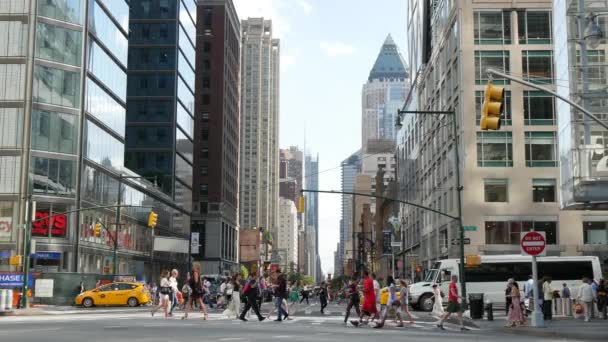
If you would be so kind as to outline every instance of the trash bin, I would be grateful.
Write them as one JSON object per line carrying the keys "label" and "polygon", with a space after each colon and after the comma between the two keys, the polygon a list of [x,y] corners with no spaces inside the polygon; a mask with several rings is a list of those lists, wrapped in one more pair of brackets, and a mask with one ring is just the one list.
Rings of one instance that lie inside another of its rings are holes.
{"label": "trash bin", "polygon": [[484,296],[483,293],[472,293],[470,294],[469,295],[469,306],[471,319],[481,319],[483,318],[484,310],[484,299],[483,301]]}

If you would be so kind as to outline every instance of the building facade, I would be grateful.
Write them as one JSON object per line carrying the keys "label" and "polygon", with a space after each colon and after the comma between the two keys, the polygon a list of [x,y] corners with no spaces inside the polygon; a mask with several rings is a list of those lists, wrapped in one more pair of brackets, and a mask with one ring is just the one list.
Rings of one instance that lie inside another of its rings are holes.
{"label": "building facade", "polygon": [[[319,227],[318,222],[318,193],[306,193],[305,198],[305,229],[307,245],[306,246],[307,274],[314,277],[316,281],[317,277],[323,275],[318,268],[319,257],[318,246],[318,231]],[[305,186],[306,190],[319,190],[319,158],[317,154],[316,158],[309,154],[305,156],[304,170]]]}
{"label": "building facade", "polygon": [[278,146],[279,118],[279,91],[280,41],[272,37],[272,22],[263,18],[250,18],[242,21],[241,86],[240,177],[239,219],[241,228],[263,227],[276,234],[278,227],[279,173],[279,150]]}
{"label": "building facade", "polygon": [[[106,274],[129,274],[143,280],[152,278],[163,265],[187,266],[187,250],[168,248],[162,235],[177,240],[177,245],[188,245],[190,211],[151,183],[125,167],[125,152],[127,109],[127,77],[129,39],[137,35],[130,32],[129,4],[125,1],[88,1],[52,2],[14,0],[0,3],[2,35],[9,43],[0,51],[0,124],[0,214],[3,227],[0,237],[0,271],[15,271],[4,259],[4,255],[23,255],[23,233],[15,228],[25,223],[28,196],[36,203],[31,233],[36,243],[36,253],[29,255],[32,269],[42,272],[76,272]],[[147,216],[151,209],[159,214],[157,230],[147,229]],[[104,228],[99,236],[93,235],[93,225],[100,222]],[[94,207],[129,205],[118,212],[113,208],[100,209]],[[117,269],[113,269],[113,248],[117,249]],[[72,210],[82,210],[74,213],[61,214]]]}
{"label": "building facade", "polygon": [[[339,262],[335,264],[334,273],[337,276],[344,274],[344,265],[347,260],[347,250],[351,250],[351,244],[348,243],[352,240],[353,226],[353,200],[354,196],[343,194],[341,200],[340,238],[338,246],[339,246],[337,257],[339,258]],[[350,156],[341,163],[341,190],[344,192],[354,192],[355,179],[360,171],[360,157],[360,151],[357,151]]]}
{"label": "building facade", "polygon": [[279,222],[278,237],[274,246],[279,251],[281,268],[286,271],[290,271],[295,270],[298,262],[298,213],[294,202],[290,199],[280,198],[279,213]]}
{"label": "building facade", "polygon": [[[495,77],[492,83],[506,87],[503,126],[499,131],[481,131],[479,124],[483,92],[489,78],[484,69],[492,67],[554,89],[556,76],[553,48],[552,1],[533,1],[523,4],[499,1],[437,1],[431,2],[420,1],[408,3],[408,22],[409,50],[413,57],[411,73],[415,92],[405,108],[423,110],[454,110],[458,125],[459,149],[461,164],[457,169],[454,164],[455,146],[450,124],[451,116],[406,116],[398,136],[399,190],[404,199],[454,215],[457,211],[457,192],[455,188],[455,172],[461,171],[462,187],[463,223],[467,228],[466,236],[472,243],[464,247],[467,254],[518,254],[520,233],[534,229],[547,233],[548,255],[586,255],[585,227],[590,222],[607,222],[606,212],[560,211],[558,185],[560,159],[557,152],[557,125],[555,100],[548,94]],[[404,238],[405,255],[413,255],[404,264],[408,267],[418,265],[429,268],[436,259],[459,256],[459,247],[449,242],[458,236],[458,228],[455,222],[430,212],[403,206],[400,211]]]}
{"label": "building facade", "polygon": [[280,149],[280,161],[279,176],[280,180],[279,193],[280,197],[291,199],[297,207],[298,203],[298,199],[300,195],[300,191],[303,187],[304,155],[296,146],[292,146],[288,149]]}
{"label": "building facade", "polygon": [[363,86],[362,91],[362,148],[365,152],[369,139],[379,139],[394,140],[395,136],[395,130],[394,125],[396,112],[403,104],[409,90],[406,66],[398,47],[389,33],[384,43],[366,82]]}

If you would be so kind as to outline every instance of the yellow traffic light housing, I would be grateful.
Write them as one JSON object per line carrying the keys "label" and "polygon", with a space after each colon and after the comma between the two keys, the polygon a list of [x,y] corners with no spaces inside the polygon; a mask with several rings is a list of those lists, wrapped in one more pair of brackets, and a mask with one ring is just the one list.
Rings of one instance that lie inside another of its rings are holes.
{"label": "yellow traffic light housing", "polygon": [[10,256],[9,262],[10,266],[22,266],[22,261],[23,259],[21,255]]}
{"label": "yellow traffic light housing", "polygon": [[93,234],[95,237],[99,237],[101,234],[101,224],[99,223],[95,223],[93,227]]}
{"label": "yellow traffic light housing", "polygon": [[299,198],[298,205],[298,213],[301,214],[305,212],[305,200],[304,196],[300,196]]}
{"label": "yellow traffic light housing", "polygon": [[153,211],[152,210],[149,214],[148,219],[148,227],[154,228],[157,224],[158,214]]}
{"label": "yellow traffic light housing", "polygon": [[504,88],[495,86],[489,82],[484,93],[484,100],[482,108],[481,119],[480,126],[481,130],[499,130],[501,126],[501,120],[500,116],[502,115],[503,109]]}

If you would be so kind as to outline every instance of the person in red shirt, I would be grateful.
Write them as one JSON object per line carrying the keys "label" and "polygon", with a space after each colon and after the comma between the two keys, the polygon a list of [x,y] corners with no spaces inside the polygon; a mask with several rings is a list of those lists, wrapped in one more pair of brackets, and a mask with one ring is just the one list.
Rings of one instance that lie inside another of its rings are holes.
{"label": "person in red shirt", "polygon": [[363,317],[367,316],[370,317],[375,317],[378,315],[376,303],[376,295],[374,289],[374,281],[372,277],[370,277],[369,273],[366,269],[363,273],[363,290],[364,298],[359,321],[351,321],[351,324],[357,326],[362,323]]}
{"label": "person in red shirt", "polygon": [[458,295],[458,291],[457,282],[458,277],[455,275],[451,275],[451,281],[449,285],[448,301],[448,305],[445,313],[436,326],[444,331],[443,322],[449,318],[452,313],[457,313],[462,331],[470,330],[464,326],[463,320],[462,311],[460,307],[459,299],[464,299]]}

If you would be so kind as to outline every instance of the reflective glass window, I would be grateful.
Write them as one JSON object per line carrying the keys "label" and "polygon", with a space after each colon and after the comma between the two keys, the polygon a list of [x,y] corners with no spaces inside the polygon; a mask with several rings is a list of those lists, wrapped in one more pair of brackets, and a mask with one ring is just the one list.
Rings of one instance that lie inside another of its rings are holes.
{"label": "reflective glass window", "polygon": [[20,21],[0,21],[0,57],[8,57],[25,56],[27,47],[28,37],[28,24]]}
{"label": "reflective glass window", "polygon": [[183,54],[180,51],[179,55],[178,68],[179,73],[183,78],[188,85],[193,89],[194,89],[195,81],[195,76],[194,71],[192,67],[186,60]]}
{"label": "reflective glass window", "polygon": [[47,24],[42,22],[38,22],[36,28],[36,57],[38,58],[71,65],[81,66],[82,39],[82,32],[64,28]]}
{"label": "reflective glass window", "polygon": [[32,116],[32,149],[44,151],[55,152],[70,154],[75,154],[77,150],[78,117],[70,114],[34,109]]}
{"label": "reflective glass window", "polygon": [[171,19],[176,17],[177,6],[178,2],[177,0],[131,0],[131,18],[140,19]]}
{"label": "reflective glass window", "polygon": [[[508,73],[510,69],[510,51],[475,51],[475,66],[476,84],[486,84],[489,76],[485,69],[492,68],[502,72]],[[507,80],[494,77],[493,82],[497,84],[505,84],[509,83]]]}
{"label": "reflective glass window", "polygon": [[512,139],[512,132],[477,132],[477,158],[478,166],[483,167],[509,167],[513,166]]}
{"label": "reflective glass window", "polygon": [[475,21],[474,32],[475,44],[511,44],[511,19],[510,12],[504,11],[478,11],[473,13]]}
{"label": "reflective glass window", "polygon": [[110,58],[105,51],[98,46],[95,42],[90,41],[89,50],[89,69],[94,76],[98,79],[117,96],[126,103],[126,96],[127,76],[126,72],[117,65],[115,61]]}
{"label": "reflective glass window", "polygon": [[178,94],[177,94],[179,99],[187,110],[191,113],[194,113],[194,95],[191,89],[186,85],[181,77],[178,77]]}
{"label": "reflective glass window", "polygon": [[78,108],[80,104],[80,73],[38,65],[36,65],[34,71],[34,101],[44,103],[68,107]]}
{"label": "reflective glass window", "polygon": [[129,96],[173,96],[175,87],[175,73],[149,73],[143,74],[131,74],[129,78]]}
{"label": "reflective glass window", "polygon": [[21,176],[20,177],[21,158],[17,156],[0,156],[0,193],[19,193],[19,187]]}
{"label": "reflective glass window", "polygon": [[88,78],[86,86],[87,91],[85,99],[85,110],[116,132],[118,134],[124,137],[125,125],[125,119],[126,111],[124,106],[118,102],[92,80]]}
{"label": "reflective glass window", "polygon": [[132,47],[129,51],[129,70],[172,70],[176,68],[176,48],[162,48],[140,47]]}
{"label": "reflective glass window", "polygon": [[19,0],[4,0],[0,2],[0,13],[7,14],[21,14],[29,12],[29,1]]}
{"label": "reflective glass window", "polygon": [[175,44],[176,40],[176,25],[169,25],[166,23],[131,23],[130,28],[129,43],[134,44]]}
{"label": "reflective glass window", "polygon": [[484,179],[484,196],[485,202],[508,202],[508,179]]}
{"label": "reflective glass window", "polygon": [[184,135],[182,131],[178,128],[176,131],[176,148],[177,152],[181,154],[185,158],[191,162],[193,162],[193,145],[192,140]]}
{"label": "reflective glass window", "polygon": [[130,99],[127,104],[127,114],[129,122],[163,122],[170,123],[173,119],[173,101],[157,100],[132,100]]}
{"label": "reflective glass window", "polygon": [[83,24],[83,14],[86,0],[56,0],[50,1],[38,1],[38,15],[51,18],[58,20],[76,24]]}
{"label": "reflective glass window", "polygon": [[109,168],[113,168],[120,171],[124,165],[124,145],[101,128],[90,121],[86,120],[85,145],[85,149],[84,154],[86,158],[99,164]]}
{"label": "reflective glass window", "polygon": [[[182,0],[182,6],[186,8],[192,20],[196,23],[197,19],[197,6],[196,1],[190,0]],[[180,18],[182,14],[180,12]]]}
{"label": "reflective glass window", "polygon": [[526,166],[531,167],[553,167],[557,166],[557,151],[556,132],[525,132],[525,144]]}
{"label": "reflective glass window", "polygon": [[584,244],[608,245],[608,231],[607,222],[597,222],[592,221],[588,222],[583,222]]}
{"label": "reflective glass window", "polygon": [[180,23],[184,30],[184,31],[181,32],[186,32],[190,41],[195,43],[196,39],[196,28],[194,24],[190,18],[187,14],[188,13],[183,13],[186,15],[184,16],[180,16]]}
{"label": "reflective glass window", "polygon": [[179,46],[185,57],[187,58],[191,65],[195,65],[195,60],[196,62],[195,55],[196,55],[194,47],[191,42],[188,38],[184,30],[180,24]]}
{"label": "reflective glass window", "polygon": [[177,122],[180,128],[191,138],[193,137],[193,131],[194,121],[192,117],[185,109],[179,100],[177,103]]}
{"label": "reflective glass window", "polygon": [[192,190],[188,187],[178,180],[175,180],[175,201],[184,209],[190,211],[192,210]]}
{"label": "reflective glass window", "polygon": [[553,96],[541,91],[526,91],[524,93],[524,119],[526,125],[554,125],[556,121],[555,116],[555,100]]}
{"label": "reflective glass window", "polygon": [[23,118],[24,112],[23,108],[0,108],[0,148],[17,148],[21,147],[22,132]]}
{"label": "reflective glass window", "polygon": [[552,35],[551,26],[551,11],[536,11],[532,10],[530,11],[518,11],[518,28],[520,44],[551,44]]}
{"label": "reflective glass window", "polygon": [[556,202],[556,179],[532,179],[533,195],[533,202]]}
{"label": "reflective glass window", "polygon": [[[116,58],[126,67],[128,60],[128,42],[127,38],[123,33],[109,17],[107,13],[97,4],[95,0],[91,0],[89,20],[89,31],[93,33]],[[106,2],[126,5],[125,1],[119,0],[106,1]],[[128,6],[127,9],[127,26],[124,30],[128,31]]]}
{"label": "reflective glass window", "polygon": [[0,100],[13,100],[24,101],[25,80],[26,80],[25,74],[26,68],[25,64],[0,64]]}
{"label": "reflective glass window", "polygon": [[[124,31],[128,32],[129,20],[129,6],[126,1],[122,0],[97,0],[102,2],[109,11],[116,21],[120,24]],[[95,0],[91,0],[89,1],[94,2]],[[92,8],[91,4],[89,8]],[[96,8],[100,8],[97,5]]]}
{"label": "reflective glass window", "polygon": [[544,84],[553,82],[553,52],[549,50],[547,51],[522,51],[522,67],[524,78],[531,82],[536,83]]}
{"label": "reflective glass window", "polygon": [[171,131],[171,127],[165,126],[131,126],[127,128],[127,147],[131,148],[140,147],[146,148],[151,147],[173,147],[173,135]]}
{"label": "reflective glass window", "polygon": [[76,172],[76,160],[61,160],[34,156],[32,159],[32,165],[31,169],[33,182],[33,191],[36,193],[41,193],[59,196],[75,196]]}

